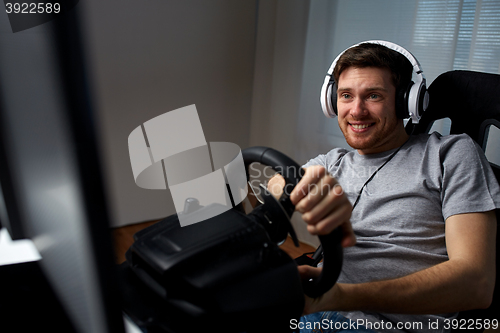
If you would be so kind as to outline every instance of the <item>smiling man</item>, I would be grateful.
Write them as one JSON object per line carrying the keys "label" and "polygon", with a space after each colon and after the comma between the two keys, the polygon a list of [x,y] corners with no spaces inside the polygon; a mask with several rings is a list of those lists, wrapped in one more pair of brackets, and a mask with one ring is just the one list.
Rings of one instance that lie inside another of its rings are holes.
{"label": "smiling man", "polygon": [[[315,299],[306,298],[305,316],[297,326],[304,332],[357,331],[368,330],[398,332],[448,331],[458,311],[489,307],[494,287],[496,218],[493,210],[500,207],[500,190],[482,150],[466,135],[441,136],[437,133],[410,136],[405,132],[403,118],[408,117],[407,98],[413,70],[410,61],[401,53],[379,44],[366,43],[347,49],[338,60],[334,69],[336,109],[339,126],[353,151],[337,148],[306,163],[306,174],[291,194],[291,199],[302,216],[311,234],[327,234],[339,226],[344,230],[344,265],[337,284],[323,296]],[[299,269],[304,279],[317,276],[321,269],[302,265]],[[324,190],[307,192],[311,187]],[[343,193],[339,194],[338,183],[343,187]]]}
{"label": "smiling man", "polygon": [[341,73],[338,81],[342,83],[337,90],[338,100],[337,108],[339,125],[348,144],[352,147],[357,149],[360,154],[371,154],[386,151],[401,146],[408,138],[401,119],[396,119],[395,103],[396,89],[392,81],[390,69],[373,67],[361,68],[349,67]]}

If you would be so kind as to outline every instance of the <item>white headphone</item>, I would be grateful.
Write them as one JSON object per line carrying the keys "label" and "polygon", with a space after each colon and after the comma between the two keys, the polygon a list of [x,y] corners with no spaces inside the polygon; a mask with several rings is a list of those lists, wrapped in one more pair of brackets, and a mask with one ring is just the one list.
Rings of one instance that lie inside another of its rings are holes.
{"label": "white headphone", "polygon": [[371,40],[356,44],[350,47],[337,56],[330,67],[324,81],[321,91],[320,101],[324,113],[327,117],[332,118],[336,117],[337,113],[336,102],[336,83],[333,76],[333,72],[339,58],[348,50],[361,44],[369,43],[382,45],[403,55],[409,60],[413,67],[413,71],[416,75],[416,82],[411,81],[410,85],[404,96],[404,105],[407,105],[407,111],[404,118],[411,117],[413,124],[418,124],[423,112],[427,109],[429,101],[429,96],[427,90],[425,77],[418,61],[409,51],[398,45],[390,42],[378,40]]}

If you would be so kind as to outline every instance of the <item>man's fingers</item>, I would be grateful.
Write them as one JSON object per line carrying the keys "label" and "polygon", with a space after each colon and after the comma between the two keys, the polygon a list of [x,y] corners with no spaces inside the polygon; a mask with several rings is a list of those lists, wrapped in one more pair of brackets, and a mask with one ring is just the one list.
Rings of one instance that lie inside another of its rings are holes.
{"label": "man's fingers", "polygon": [[296,205],[296,210],[303,213],[302,218],[308,224],[307,228],[310,233],[314,235],[326,235],[330,233],[337,227],[342,226],[343,233],[342,246],[344,247],[353,246],[356,242],[356,238],[354,234],[349,220],[352,212],[352,206],[344,193],[342,188],[333,177],[331,177],[323,166],[312,166],[307,168],[304,176],[291,193],[290,198],[293,204]]}
{"label": "man's fingers", "polygon": [[[352,208],[347,198],[343,193],[342,189],[335,181],[335,185],[333,187],[329,185],[324,187],[325,191],[322,195],[317,195],[321,198],[318,199],[314,197],[310,199],[301,201],[297,207],[302,206],[302,207],[296,209],[300,212],[306,212],[301,216],[305,222],[311,225],[316,225],[316,224],[330,215],[334,215],[329,220],[341,219],[334,227],[338,226],[342,222],[350,218],[350,213]],[[308,202],[303,204],[303,201],[310,201]]]}
{"label": "man's fingers", "polygon": [[267,186],[268,191],[278,200],[281,196],[286,183],[284,177],[279,174],[275,174],[271,179],[269,179]]}
{"label": "man's fingers", "polygon": [[321,274],[322,268],[320,267],[314,267],[307,265],[302,265],[298,266],[298,268],[299,274],[301,278],[301,279],[306,280],[317,277]]}
{"label": "man's fingers", "polygon": [[330,200],[335,199],[337,193],[342,193],[342,190],[335,179],[329,175],[325,175],[317,182],[313,184],[308,184],[307,194],[296,206],[296,210],[302,213],[311,211],[314,208],[325,205],[325,203],[321,204],[325,199]]}
{"label": "man's fingers", "polygon": [[321,166],[312,166],[305,169],[306,170],[304,175],[300,182],[296,185],[293,191],[291,192],[290,197],[291,202],[295,205],[308,194],[310,188],[312,184],[316,184],[326,173],[326,169]]}
{"label": "man's fingers", "polygon": [[350,204],[344,204],[337,207],[324,217],[318,222],[312,223],[308,223],[308,230],[314,235],[325,235],[330,233],[339,226],[349,221],[351,214],[352,210]]}

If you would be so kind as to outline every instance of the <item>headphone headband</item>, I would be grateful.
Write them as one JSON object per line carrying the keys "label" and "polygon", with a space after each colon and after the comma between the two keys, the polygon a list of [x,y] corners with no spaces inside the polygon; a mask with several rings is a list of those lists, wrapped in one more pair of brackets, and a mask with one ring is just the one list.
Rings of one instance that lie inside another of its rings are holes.
{"label": "headphone headband", "polygon": [[401,54],[413,65],[413,71],[416,75],[415,84],[413,82],[406,95],[404,104],[408,106],[407,112],[412,119],[413,124],[418,123],[422,114],[427,108],[429,99],[426,87],[426,80],[419,62],[409,51],[399,45],[391,42],[379,40],[370,40],[353,45],[345,50],[336,57],[329,69],[325,78],[321,91],[320,100],[324,114],[328,117],[333,118],[337,115],[336,108],[336,90],[332,89],[337,85],[333,77],[333,72],[340,57],[348,50],[362,44],[378,44],[384,46]]}

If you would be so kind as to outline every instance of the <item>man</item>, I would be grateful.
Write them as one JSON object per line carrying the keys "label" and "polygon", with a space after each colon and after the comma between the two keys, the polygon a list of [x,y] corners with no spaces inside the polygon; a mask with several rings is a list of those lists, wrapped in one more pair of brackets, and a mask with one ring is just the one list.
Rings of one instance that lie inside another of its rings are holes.
{"label": "man", "polygon": [[[411,78],[411,64],[404,56],[383,46],[374,44],[362,44],[347,50],[339,59],[334,70],[337,99],[338,122],[347,142],[354,150],[335,149],[308,162],[305,176],[291,193],[291,199],[312,234],[327,234],[340,225],[344,232],[342,244],[345,248],[343,269],[337,284],[322,296],[315,299],[307,298],[302,323],[352,321],[360,325],[355,327],[386,331],[439,331],[451,329],[450,320],[459,311],[476,308],[487,308],[491,302],[495,278],[495,250],[496,218],[493,210],[500,207],[500,190],[493,181],[494,176],[482,152],[467,135],[441,137],[439,134],[408,136],[405,131],[403,121],[395,115],[400,92],[407,87]],[[319,275],[320,269],[302,265],[299,270],[304,279]],[[270,183],[271,187],[281,181],[275,177]],[[344,192],[340,196],[338,188],[332,190],[339,183]],[[331,324],[329,328],[340,328]]]}

